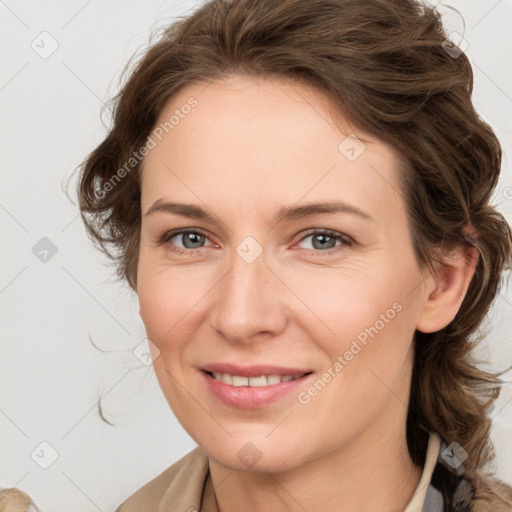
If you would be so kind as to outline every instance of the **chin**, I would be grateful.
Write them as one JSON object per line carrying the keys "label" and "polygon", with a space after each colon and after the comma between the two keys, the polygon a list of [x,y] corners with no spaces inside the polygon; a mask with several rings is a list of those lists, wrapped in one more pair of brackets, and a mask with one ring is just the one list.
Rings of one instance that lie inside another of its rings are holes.
{"label": "chin", "polygon": [[260,436],[246,436],[240,437],[236,436],[223,443],[200,444],[204,451],[219,464],[232,470],[240,471],[278,473],[292,469],[304,462],[305,453],[304,448],[304,443],[283,443],[281,439],[270,440],[265,438],[268,432]]}

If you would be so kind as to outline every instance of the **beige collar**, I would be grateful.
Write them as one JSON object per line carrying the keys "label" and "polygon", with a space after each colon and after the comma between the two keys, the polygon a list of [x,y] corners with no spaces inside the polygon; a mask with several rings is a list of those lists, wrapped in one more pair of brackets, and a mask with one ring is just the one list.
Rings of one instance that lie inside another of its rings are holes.
{"label": "beige collar", "polygon": [[429,438],[425,462],[422,474],[420,480],[411,500],[406,508],[404,512],[421,512],[425,499],[428,487],[430,483],[437,460],[441,444],[441,438],[435,433],[431,432]]}

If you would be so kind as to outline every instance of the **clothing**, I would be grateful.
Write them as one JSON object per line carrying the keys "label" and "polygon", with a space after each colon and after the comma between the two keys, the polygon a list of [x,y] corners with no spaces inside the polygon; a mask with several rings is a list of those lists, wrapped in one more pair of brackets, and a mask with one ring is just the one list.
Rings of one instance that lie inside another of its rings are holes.
{"label": "clothing", "polygon": [[[416,489],[404,512],[473,512],[482,511],[496,512],[496,508],[472,508],[472,503],[475,493],[474,485],[465,477],[462,452],[453,444],[449,446],[435,433],[430,433],[423,471]],[[117,508],[115,512],[200,512],[204,489],[209,473],[208,458],[201,448],[197,447],[138,490]],[[510,488],[503,484],[503,487],[512,492]]]}

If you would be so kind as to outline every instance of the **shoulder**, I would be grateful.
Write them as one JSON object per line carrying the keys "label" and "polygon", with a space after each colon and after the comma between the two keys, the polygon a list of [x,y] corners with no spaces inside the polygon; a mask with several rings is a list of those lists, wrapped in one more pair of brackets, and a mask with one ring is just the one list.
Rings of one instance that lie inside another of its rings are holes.
{"label": "shoulder", "polygon": [[207,456],[200,447],[196,448],[187,454],[150,481],[141,487],[118,507],[115,512],[152,512],[157,512],[167,505],[178,506],[177,499],[187,504],[186,510],[191,507],[199,507],[205,480],[209,470]]}
{"label": "shoulder", "polygon": [[492,479],[481,476],[475,481],[476,492],[473,500],[471,503],[471,512],[512,512],[512,487],[509,485],[497,479]]}

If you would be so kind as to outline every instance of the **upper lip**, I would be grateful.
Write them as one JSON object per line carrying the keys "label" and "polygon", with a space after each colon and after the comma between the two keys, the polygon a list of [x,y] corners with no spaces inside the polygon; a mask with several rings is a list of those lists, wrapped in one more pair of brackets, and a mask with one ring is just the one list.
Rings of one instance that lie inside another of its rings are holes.
{"label": "upper lip", "polygon": [[213,363],[201,367],[201,370],[212,373],[230,374],[231,375],[249,377],[255,377],[273,375],[278,375],[282,376],[289,375],[299,375],[307,373],[310,373],[310,370],[294,367],[296,368],[277,366],[265,364],[246,366],[242,366],[230,363]]}

